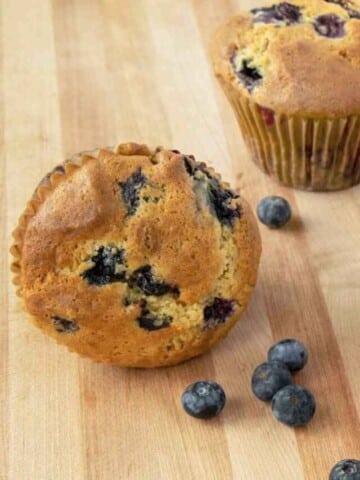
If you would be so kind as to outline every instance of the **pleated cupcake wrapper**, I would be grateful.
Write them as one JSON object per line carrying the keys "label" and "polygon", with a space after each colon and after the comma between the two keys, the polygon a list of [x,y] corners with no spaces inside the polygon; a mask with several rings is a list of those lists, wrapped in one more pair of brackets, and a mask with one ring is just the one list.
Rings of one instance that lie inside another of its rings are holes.
{"label": "pleated cupcake wrapper", "polygon": [[315,119],[279,114],[259,105],[243,95],[233,85],[223,84],[224,91],[234,110],[246,144],[253,160],[263,171],[286,186],[317,191],[336,190],[347,188],[360,182],[360,116],[353,115],[347,117],[331,119]]}

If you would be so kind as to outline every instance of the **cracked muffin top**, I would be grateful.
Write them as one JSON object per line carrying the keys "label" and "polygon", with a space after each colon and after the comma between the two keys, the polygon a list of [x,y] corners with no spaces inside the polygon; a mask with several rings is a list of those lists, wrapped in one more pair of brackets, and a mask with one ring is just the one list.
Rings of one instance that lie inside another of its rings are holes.
{"label": "cracked muffin top", "polygon": [[260,240],[254,219],[245,201],[231,190],[205,163],[196,162],[193,156],[162,149],[151,150],[144,145],[121,144],[115,150],[107,149],[81,155],[57,167],[42,180],[19,223],[13,248],[15,280],[28,311],[32,314],[34,323],[45,332],[74,351],[97,360],[121,365],[146,367],[173,364],[204,352],[228,331],[245,307],[255,283],[260,252]]}
{"label": "cracked muffin top", "polygon": [[313,116],[340,116],[360,113],[360,89],[355,87],[360,84],[360,5],[346,0],[293,0],[295,1],[273,3],[233,17],[216,31],[211,44],[211,54],[216,73],[222,82],[234,84],[244,94],[262,106],[287,114],[299,114]]}

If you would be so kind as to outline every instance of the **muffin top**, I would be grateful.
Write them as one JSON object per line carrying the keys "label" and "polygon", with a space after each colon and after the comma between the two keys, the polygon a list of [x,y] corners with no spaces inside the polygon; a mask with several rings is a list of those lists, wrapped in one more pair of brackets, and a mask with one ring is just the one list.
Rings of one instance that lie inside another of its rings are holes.
{"label": "muffin top", "polygon": [[[152,150],[143,145],[122,144],[114,150],[104,149],[92,154],[83,155],[55,168],[39,185],[15,233],[15,244],[12,250],[16,258],[13,267],[20,294],[39,327],[68,347],[98,360],[125,365],[152,366],[176,362],[205,350],[238,315],[243,310],[255,282],[260,249],[257,228],[245,201],[236,194],[207,166],[180,152],[160,149]],[[185,348],[189,339],[192,348]]]}
{"label": "muffin top", "polygon": [[360,113],[360,67],[360,5],[346,0],[295,0],[291,2],[280,2],[267,5],[233,17],[215,33],[211,46],[211,53],[216,73],[225,84],[231,83],[245,95],[264,107],[270,108],[278,112],[293,115],[299,114],[314,117],[326,116],[335,117]]}

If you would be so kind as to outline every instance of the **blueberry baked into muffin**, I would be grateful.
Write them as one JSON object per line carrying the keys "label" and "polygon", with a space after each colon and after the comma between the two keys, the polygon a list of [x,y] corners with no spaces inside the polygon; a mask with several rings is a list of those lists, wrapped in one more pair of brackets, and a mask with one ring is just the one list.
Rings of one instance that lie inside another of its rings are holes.
{"label": "blueberry baked into muffin", "polygon": [[346,188],[360,182],[360,55],[360,5],[346,0],[295,0],[290,2],[278,2],[234,16],[214,34],[211,45],[211,55],[215,72],[235,112],[240,128],[253,160],[264,171],[286,185],[311,190],[333,190]]}
{"label": "blueberry baked into muffin", "polygon": [[180,152],[161,149],[150,150],[146,145],[122,144],[117,147],[79,155],[57,167],[41,181],[19,222],[13,247],[15,282],[35,325],[71,350],[98,361],[126,366],[149,367],[174,364],[205,352],[229,331],[245,308],[255,284],[260,254],[260,238],[254,218],[245,200],[230,189],[211,168]]}

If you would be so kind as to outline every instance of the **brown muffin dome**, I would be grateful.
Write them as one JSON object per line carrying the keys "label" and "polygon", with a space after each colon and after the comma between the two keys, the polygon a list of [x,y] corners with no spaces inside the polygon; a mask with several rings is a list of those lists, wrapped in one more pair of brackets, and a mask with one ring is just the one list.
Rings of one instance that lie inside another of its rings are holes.
{"label": "brown muffin dome", "polygon": [[178,152],[160,149],[152,150],[143,145],[121,144],[114,150],[108,148],[75,157],[54,169],[38,186],[14,234],[15,242],[13,246],[15,282],[34,323],[44,332],[74,351],[98,361],[127,366],[149,367],[174,364],[204,352],[226,334],[245,308],[255,284],[260,253],[260,239],[255,221],[246,202],[236,194],[206,165]]}
{"label": "brown muffin dome", "polygon": [[256,103],[272,110],[290,115],[302,115],[316,117],[325,115],[335,117],[360,113],[360,91],[357,87],[360,83],[360,5],[346,0],[292,0],[288,2],[275,2],[232,17],[227,23],[220,27],[213,39],[211,49],[215,72],[223,82],[232,83]]}

